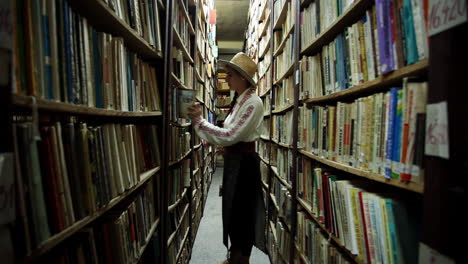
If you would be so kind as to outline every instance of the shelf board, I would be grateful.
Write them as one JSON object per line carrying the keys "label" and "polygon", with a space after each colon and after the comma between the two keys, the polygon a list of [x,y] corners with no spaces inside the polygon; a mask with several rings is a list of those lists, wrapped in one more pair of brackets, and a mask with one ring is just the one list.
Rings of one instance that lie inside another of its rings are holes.
{"label": "shelf board", "polygon": [[146,237],[145,242],[141,248],[140,248],[138,257],[135,261],[135,263],[139,263],[139,261],[143,255],[143,254],[151,239],[159,224],[160,220],[158,217],[151,227],[149,232],[148,233]]}
{"label": "shelf board", "polygon": [[200,146],[201,148],[202,143],[200,143],[194,146],[193,147],[194,150],[199,148]]}
{"label": "shelf board", "polygon": [[292,186],[284,179],[279,175],[278,168],[275,166],[271,166],[271,168],[273,171],[276,177],[280,182],[283,185],[289,190],[292,191]]}
{"label": "shelf board", "polygon": [[105,214],[112,209],[118,204],[134,193],[150,179],[155,174],[159,171],[160,167],[157,167],[141,174],[140,175],[140,181],[134,186],[128,190],[118,196],[114,198],[105,206],[99,209],[95,212],[90,215],[85,217],[58,233],[53,235],[46,240],[41,243],[27,258],[29,261],[34,262],[35,259],[40,256],[47,252],[86,226]]}
{"label": "shelf board", "polygon": [[173,29],[173,39],[176,46],[181,49],[184,56],[192,65],[194,63],[193,59],[187,49],[187,48],[182,41],[182,40],[176,28],[174,26]]}
{"label": "shelf board", "polygon": [[267,95],[268,95],[271,90],[271,86],[269,85],[268,84],[269,87],[265,92],[259,95],[259,97],[263,97]]}
{"label": "shelf board", "polygon": [[195,31],[191,20],[190,19],[187,8],[183,2],[182,0],[178,0],[179,2],[179,6],[182,10],[182,12],[188,24],[189,31],[191,35],[195,35]]}
{"label": "shelf board", "polygon": [[265,21],[265,24],[264,22],[263,27],[261,31],[260,30],[259,40],[262,36],[266,35],[267,30],[270,28],[270,16],[271,18],[270,14],[269,14]]}
{"label": "shelf board", "polygon": [[261,139],[266,141],[270,141],[270,138],[262,135],[260,137]]}
{"label": "shelf board", "polygon": [[270,38],[267,42],[266,46],[263,48],[264,49],[260,51],[259,55],[259,59],[261,59],[265,57],[267,52],[268,50],[269,52],[270,46],[270,41],[271,43]]}
{"label": "shelf board", "polygon": [[172,72],[171,71],[171,75],[173,83],[174,83],[180,88],[187,90],[192,90],[182,83],[182,81]]}
{"label": "shelf board", "polygon": [[283,74],[275,81],[273,85],[277,85],[281,83],[283,80],[294,72],[294,68],[295,64],[294,61]]}
{"label": "shelf board", "polygon": [[163,58],[162,51],[158,51],[152,46],[123,20],[119,18],[115,12],[103,1],[97,0],[73,0],[69,3],[74,7],[78,9],[80,14],[87,18],[91,25],[100,31],[111,33],[112,35],[122,37],[126,46],[131,50],[137,53],[145,59],[158,59]]}
{"label": "shelf board", "polygon": [[364,15],[366,10],[371,7],[374,1],[370,0],[356,0],[353,4],[349,6],[347,10],[338,18],[324,31],[314,40],[308,45],[301,50],[300,55],[310,55],[314,54],[320,50],[324,45],[332,41],[339,33],[343,32],[344,28],[354,23]]}
{"label": "shelf board", "polygon": [[[90,107],[82,105],[78,105],[44,99],[35,96],[37,108],[40,110],[57,112],[61,112],[69,114],[84,115],[102,116],[123,117],[147,117],[162,116],[162,111],[144,112],[135,112],[115,110],[106,109]],[[32,108],[33,104],[32,96],[14,95],[12,97],[12,102],[14,106],[21,107]]]}
{"label": "shelf board", "polygon": [[169,206],[168,207],[168,212],[170,212],[176,208],[180,203],[187,193],[188,188],[185,187],[184,190],[181,195],[179,199],[173,204]]}
{"label": "shelf board", "polygon": [[272,195],[274,194],[270,193],[269,196],[271,200],[272,201],[275,208],[279,213],[279,209],[280,209],[278,205],[277,206],[276,198]]}
{"label": "shelf board", "polygon": [[275,57],[282,53],[288,39],[289,39],[290,35],[294,30],[294,25],[292,25],[287,31],[283,39],[276,50],[274,52],[273,56]]}
{"label": "shelf board", "polygon": [[196,70],[196,75],[198,82],[203,83],[204,83],[204,81],[199,72],[197,68]]}
{"label": "shelf board", "polygon": [[281,7],[280,15],[279,15],[277,20],[275,22],[274,20],[274,25],[273,29],[281,29],[283,23],[286,17],[287,11],[287,7],[289,2],[291,1],[287,0],[284,3],[282,9]]}
{"label": "shelf board", "polygon": [[188,241],[188,236],[190,229],[191,228],[187,228],[187,230],[181,243],[181,246],[177,254],[176,259],[176,264],[177,262],[180,257],[186,242]]}
{"label": "shelf board", "polygon": [[[262,9],[260,13],[260,15],[259,20],[262,21],[265,17],[266,12],[268,4],[268,1],[264,1],[264,5],[261,7]],[[270,14],[271,14],[271,12],[267,13]],[[266,18],[269,19],[269,16]]]}
{"label": "shelf board", "polygon": [[414,64],[406,66],[400,69],[394,71],[386,75],[381,75],[375,79],[371,81],[366,82],[360,85],[352,87],[342,91],[319,97],[315,98],[308,99],[301,101],[304,103],[322,103],[355,97],[362,94],[369,93],[374,93],[383,90],[390,85],[395,84],[401,82],[401,79],[405,77],[419,75],[428,71],[429,65],[429,59],[424,59]]}
{"label": "shelf board", "polygon": [[[187,204],[183,211],[182,215],[177,226],[175,230],[169,237],[171,238],[175,237],[175,235],[179,230],[181,226],[185,216],[186,216],[187,212],[188,212],[189,204]],[[171,244],[173,240],[172,239],[168,239],[168,245],[170,245]]]}
{"label": "shelf board", "polygon": [[324,224],[320,222],[312,212],[311,206],[305,201],[302,199],[298,197],[296,197],[300,206],[303,207],[312,220],[316,223],[316,225],[320,227],[324,233],[328,236],[329,239],[333,240],[334,244],[338,247],[337,248],[349,258],[353,260],[354,262],[359,264],[363,263],[363,262],[359,260],[357,256],[351,253],[343,244],[340,239],[335,236],[329,232],[329,231]]}
{"label": "shelf board", "polygon": [[272,114],[281,114],[290,110],[294,108],[294,105],[292,104],[290,105],[288,105],[279,109],[276,109],[272,111]]}
{"label": "shelf board", "polygon": [[169,163],[169,167],[173,166],[177,164],[183,160],[190,154],[191,150],[190,148],[184,155],[177,160],[175,161],[173,161]]}
{"label": "shelf board", "polygon": [[411,182],[405,182],[395,179],[389,179],[385,178],[385,176],[360,169],[356,168],[343,164],[323,158],[318,157],[318,156],[311,153],[303,150],[298,151],[305,156],[306,156],[319,162],[339,170],[347,172],[351,174],[369,179],[375,181],[389,185],[397,187],[410,191],[423,194],[424,190],[424,186],[423,185]]}

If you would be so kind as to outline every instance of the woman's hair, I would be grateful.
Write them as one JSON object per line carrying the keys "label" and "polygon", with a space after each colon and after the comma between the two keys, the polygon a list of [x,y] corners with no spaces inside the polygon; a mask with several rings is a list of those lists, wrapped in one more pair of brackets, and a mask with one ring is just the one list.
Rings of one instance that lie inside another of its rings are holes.
{"label": "woman's hair", "polygon": [[230,114],[235,104],[238,97],[238,93],[236,91],[234,95],[234,96],[230,104],[229,109],[229,110],[226,116]]}

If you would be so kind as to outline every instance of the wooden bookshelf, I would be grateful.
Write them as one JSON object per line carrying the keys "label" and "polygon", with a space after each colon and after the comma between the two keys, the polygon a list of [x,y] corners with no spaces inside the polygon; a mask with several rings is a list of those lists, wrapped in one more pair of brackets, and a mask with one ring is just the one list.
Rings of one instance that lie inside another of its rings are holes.
{"label": "wooden bookshelf", "polygon": [[188,191],[188,188],[184,188],[184,190],[181,195],[179,199],[173,204],[168,207],[168,212],[170,212],[174,210],[180,203],[186,195]]}
{"label": "wooden bookshelf", "polygon": [[181,245],[176,257],[176,262],[178,261],[184,248],[186,243],[188,240],[189,233],[190,229],[187,229],[186,233],[185,234],[183,239],[182,240]]}
{"label": "wooden bookshelf", "polygon": [[191,152],[193,150],[189,149],[188,151],[175,161],[173,161],[169,163],[169,167],[171,167],[179,163],[183,160],[188,157],[188,156]]}
{"label": "wooden bookshelf", "polygon": [[394,71],[386,75],[379,75],[376,79],[369,81],[357,86],[352,87],[342,91],[319,97],[307,99],[302,101],[304,103],[315,103],[313,104],[327,103],[331,101],[346,100],[350,98],[355,98],[362,95],[380,92],[389,88],[388,87],[394,84],[400,84],[402,79],[405,77],[414,76],[419,76],[427,73],[429,65],[429,59],[424,59],[414,64],[406,66],[400,69]]}
{"label": "wooden bookshelf", "polygon": [[373,5],[374,1],[370,0],[357,0],[352,4],[351,4],[345,12],[338,18],[312,42],[301,50],[300,55],[311,55],[316,53],[326,44],[332,41],[338,34],[342,32],[345,27],[357,21],[364,15],[366,10],[370,8]]}
{"label": "wooden bookshelf", "polygon": [[404,182],[399,180],[393,179],[387,179],[382,175],[370,172],[343,164],[323,158],[317,156],[309,152],[302,150],[298,151],[304,155],[321,163],[339,170],[358,176],[389,185],[404,189],[413,192],[420,193],[424,193],[424,187],[423,185],[411,182]]}
{"label": "wooden bookshelf", "polygon": [[281,114],[291,110],[292,108],[293,110],[294,105],[292,104],[288,105],[287,105],[281,108],[273,110],[272,113],[273,114]]}
{"label": "wooden bookshelf", "polygon": [[156,231],[160,222],[160,220],[158,217],[155,222],[152,225],[145,239],[145,242],[141,248],[140,248],[138,256],[139,256],[135,261],[135,263],[139,263],[140,260],[153,235]]}
{"label": "wooden bookshelf", "polygon": [[95,212],[74,223],[70,226],[58,233],[53,235],[46,240],[41,243],[27,258],[28,262],[32,262],[37,261],[38,257],[43,255],[76,233],[83,228],[87,226],[93,222],[97,219],[104,215],[131,195],[135,193],[139,190],[141,186],[145,185],[160,169],[160,167],[158,167],[141,174],[140,177],[141,180],[134,186],[113,199],[105,206],[99,209]]}
{"label": "wooden bookshelf", "polygon": [[168,242],[169,246],[172,243],[173,239],[178,231],[179,231],[180,227],[182,226],[183,220],[186,216],[188,214],[189,208],[189,206],[191,205],[187,204],[184,209],[182,215],[178,224],[176,228],[173,233],[172,233]]}
{"label": "wooden bookshelf", "polygon": [[271,170],[275,173],[274,174],[276,177],[281,183],[283,185],[289,190],[291,191],[292,190],[292,186],[283,178],[280,176],[278,170],[276,166],[271,166]]}
{"label": "wooden bookshelf", "polygon": [[87,18],[96,29],[110,33],[113,35],[123,37],[126,45],[133,51],[137,53],[146,59],[159,59],[163,57],[162,51],[158,51],[153,47],[142,37],[124,21],[118,17],[116,13],[103,1],[97,0],[71,0],[70,4],[76,7],[79,12]]}
{"label": "wooden bookshelf", "polygon": [[262,30],[260,32],[259,39],[265,35],[266,35],[267,29],[269,28],[270,24],[270,19],[271,15],[269,14],[266,19],[264,24],[263,25]]}
{"label": "wooden bookshelf", "polygon": [[[162,111],[146,112],[136,112],[115,110],[96,108],[86,106],[82,105],[78,105],[55,101],[35,97],[37,109],[45,111],[54,112],[60,112],[65,114],[78,115],[104,116],[115,117],[147,117],[162,116]],[[13,94],[12,99],[13,106],[24,108],[32,109],[34,107],[33,100],[33,96],[27,96]]]}
{"label": "wooden bookshelf", "polygon": [[188,13],[187,8],[183,2],[182,0],[177,0],[175,1],[179,1],[179,7],[180,7],[188,25],[189,31],[189,32],[191,35],[195,35],[195,31]]}
{"label": "wooden bookshelf", "polygon": [[[260,50],[259,57],[259,59],[261,59],[265,57],[270,48],[270,44],[271,40],[270,42],[271,35],[270,37],[267,41],[267,43],[265,47],[264,46],[263,50]],[[262,76],[260,77],[258,78],[260,79],[262,77],[264,77]],[[266,70],[265,72],[267,72]]]}

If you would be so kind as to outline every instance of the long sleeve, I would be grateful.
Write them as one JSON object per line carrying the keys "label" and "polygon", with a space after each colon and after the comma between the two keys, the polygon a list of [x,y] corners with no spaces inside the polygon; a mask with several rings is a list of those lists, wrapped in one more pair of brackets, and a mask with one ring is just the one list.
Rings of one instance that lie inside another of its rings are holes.
{"label": "long sleeve", "polygon": [[261,100],[256,95],[252,96],[251,94],[246,96],[247,98],[241,102],[238,108],[233,112],[233,116],[227,124],[225,122],[225,127],[223,128],[218,127],[210,123],[206,120],[200,117],[193,119],[192,122],[196,133],[202,138],[213,144],[224,146],[229,146],[241,142],[248,142],[256,140],[259,136],[263,117],[263,106]]}

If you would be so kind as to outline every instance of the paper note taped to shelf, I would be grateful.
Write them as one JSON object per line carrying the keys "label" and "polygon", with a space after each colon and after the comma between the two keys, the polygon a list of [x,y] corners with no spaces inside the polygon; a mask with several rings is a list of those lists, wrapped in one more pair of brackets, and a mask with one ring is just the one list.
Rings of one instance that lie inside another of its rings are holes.
{"label": "paper note taped to shelf", "polygon": [[15,197],[14,172],[13,168],[14,162],[12,153],[2,153],[0,156],[0,225],[6,224],[14,221],[15,217]]}
{"label": "paper note taped to shelf", "polygon": [[441,32],[449,29],[454,27],[467,21],[467,13],[466,0],[430,0],[428,24],[429,24],[429,36],[432,36]]}
{"label": "paper note taped to shelf", "polygon": [[449,159],[449,143],[448,124],[448,120],[447,101],[427,105],[427,114],[426,131],[425,150],[425,154],[444,158]]}
{"label": "paper note taped to shelf", "polygon": [[453,260],[448,257],[441,254],[435,250],[423,243],[420,243],[419,248],[419,264],[456,264]]}

